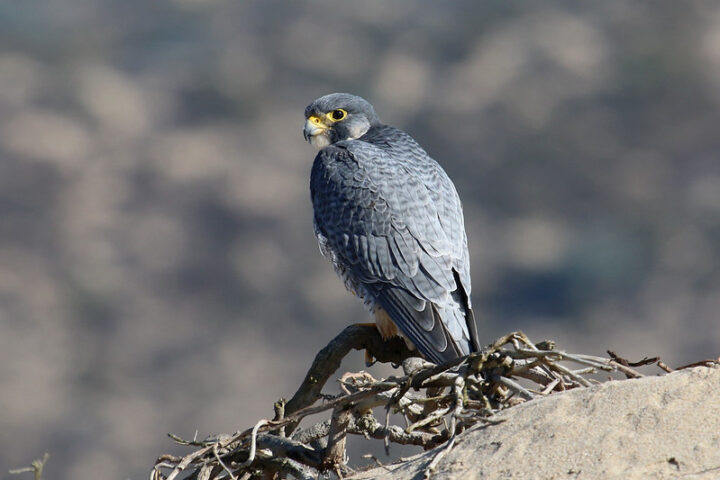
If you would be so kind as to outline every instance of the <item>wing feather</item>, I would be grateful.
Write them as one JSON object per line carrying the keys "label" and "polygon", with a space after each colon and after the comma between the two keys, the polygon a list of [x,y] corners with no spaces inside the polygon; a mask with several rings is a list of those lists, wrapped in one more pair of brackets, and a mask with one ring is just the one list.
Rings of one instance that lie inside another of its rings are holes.
{"label": "wing feather", "polygon": [[[470,328],[468,322],[473,321],[469,303],[470,285],[468,255],[460,202],[453,185],[443,170],[407,135],[390,127],[383,127],[398,138],[384,143],[356,140],[338,143],[322,150],[314,161],[311,184],[316,229],[327,241],[337,260],[354,282],[359,282],[388,313],[398,327],[428,359],[437,362],[477,348],[474,325]],[[406,148],[393,150],[392,145],[404,143]]]}

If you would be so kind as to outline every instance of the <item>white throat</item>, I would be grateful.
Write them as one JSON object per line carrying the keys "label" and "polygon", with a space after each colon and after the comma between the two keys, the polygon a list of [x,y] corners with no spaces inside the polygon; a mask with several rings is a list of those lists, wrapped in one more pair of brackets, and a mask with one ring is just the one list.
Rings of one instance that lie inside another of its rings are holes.
{"label": "white throat", "polygon": [[317,149],[320,150],[330,145],[329,135],[325,132],[311,137],[309,139],[310,144]]}

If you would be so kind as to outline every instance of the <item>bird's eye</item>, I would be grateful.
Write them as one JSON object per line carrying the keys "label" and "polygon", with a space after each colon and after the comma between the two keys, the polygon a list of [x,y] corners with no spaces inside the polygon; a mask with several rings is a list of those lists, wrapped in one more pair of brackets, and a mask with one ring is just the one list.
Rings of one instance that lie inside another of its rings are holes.
{"label": "bird's eye", "polygon": [[342,109],[336,109],[328,113],[328,117],[333,121],[335,122],[343,120],[347,115],[346,111]]}

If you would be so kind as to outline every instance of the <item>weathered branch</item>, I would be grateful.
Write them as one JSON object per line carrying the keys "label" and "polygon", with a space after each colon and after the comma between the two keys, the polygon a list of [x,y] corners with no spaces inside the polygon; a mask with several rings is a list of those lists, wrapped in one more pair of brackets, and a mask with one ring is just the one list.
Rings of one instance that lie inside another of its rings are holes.
{"label": "weathered branch", "polygon": [[33,473],[35,480],[41,480],[42,478],[43,470],[49,458],[49,454],[46,452],[41,459],[37,459],[31,462],[31,466],[15,469],[11,469],[8,473],[12,475],[24,473]]}
{"label": "weathered branch", "polygon": [[[328,379],[335,373],[340,366],[343,358],[352,350],[366,350],[369,354],[380,362],[399,364],[405,359],[417,354],[409,350],[402,338],[396,337],[388,341],[383,340],[376,327],[372,326],[355,324],[347,327],[317,354],[301,385],[291,399],[285,404],[284,413],[288,415],[296,412],[307,406],[311,405],[321,398],[321,392]],[[295,425],[290,424],[286,429],[288,434],[294,430]]]}
{"label": "weathered branch", "polygon": [[347,428],[352,418],[352,412],[350,408],[346,407],[336,407],[333,412],[329,429],[328,438],[328,443],[324,453],[323,464],[324,468],[329,468],[344,464]]}
{"label": "weathered branch", "polygon": [[[584,377],[599,371],[635,378],[643,375],[630,367],[654,364],[666,371],[672,371],[656,357],[630,362],[613,353],[610,358],[568,353],[555,349],[551,340],[535,344],[519,331],[506,335],[482,351],[437,366],[414,357],[400,338],[384,343],[375,327],[354,325],[345,329],[318,354],[296,394],[287,404],[281,400],[274,405],[274,420],[261,420],[252,428],[234,434],[189,441],[171,435],[178,444],[194,447],[194,451],[182,457],[166,455],[159,457],[151,474],[151,480],[173,480],[183,472],[189,480],[205,480],[294,477],[303,479],[316,478],[322,471],[335,471],[340,477],[346,470],[346,438],[348,434],[362,435],[367,438],[383,440],[387,448],[390,444],[416,445],[426,449],[442,446],[426,469],[425,476],[430,478],[441,459],[452,447],[459,433],[481,422],[486,428],[499,422],[492,418],[493,413],[540,396],[569,389],[588,387],[598,380]],[[377,380],[367,373],[343,375],[341,379],[342,394],[331,398],[322,395],[322,388],[339,367],[343,357],[351,350],[364,348],[379,361],[402,364],[405,375]],[[305,417],[332,410],[331,418],[301,430],[293,431]],[[402,414],[409,425],[406,429],[389,423],[391,410]],[[384,407],[385,426],[371,414],[374,407]],[[526,387],[517,382],[517,378],[529,379],[536,387]],[[709,360],[691,365],[714,366],[720,362]],[[572,369],[559,362],[581,365],[580,369]]]}

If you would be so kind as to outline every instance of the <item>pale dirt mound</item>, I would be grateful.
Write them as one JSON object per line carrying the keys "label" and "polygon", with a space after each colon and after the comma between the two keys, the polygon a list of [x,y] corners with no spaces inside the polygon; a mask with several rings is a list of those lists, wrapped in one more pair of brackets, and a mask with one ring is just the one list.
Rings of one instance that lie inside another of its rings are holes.
{"label": "pale dirt mound", "polygon": [[[498,425],[476,427],[459,436],[456,445],[440,462],[432,478],[445,479],[636,479],[720,479],[720,368],[701,367],[656,377],[607,382],[589,388],[577,389],[536,399],[498,414],[496,418],[505,418],[505,422]],[[424,470],[436,453],[436,449],[412,457],[404,462],[355,474],[352,479],[390,478],[395,479],[422,479]]]}

